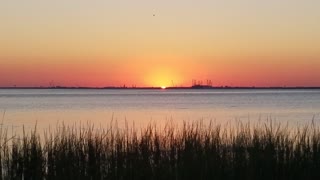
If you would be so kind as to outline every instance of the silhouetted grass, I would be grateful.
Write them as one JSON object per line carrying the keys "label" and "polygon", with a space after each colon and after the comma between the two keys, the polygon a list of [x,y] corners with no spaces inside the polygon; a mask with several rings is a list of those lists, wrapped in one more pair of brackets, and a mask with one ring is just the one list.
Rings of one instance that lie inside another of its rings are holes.
{"label": "silhouetted grass", "polygon": [[179,129],[169,124],[161,130],[151,125],[140,131],[128,127],[123,130],[111,127],[105,130],[101,129],[97,130],[91,126],[84,128],[70,128],[66,127],[58,128],[53,132],[47,132],[41,139],[36,130],[29,133],[23,133],[22,137],[7,138],[5,130],[1,129],[0,136],[1,151],[0,156],[0,179],[111,179],[122,180],[126,179],[135,180],[153,180],[221,179],[279,179],[283,180],[290,179],[320,179],[320,130],[314,125],[296,129],[290,129],[286,126],[271,124],[260,124],[252,127],[248,124],[240,124],[230,127],[224,127],[217,125],[209,125],[205,126],[200,123],[185,124]]}

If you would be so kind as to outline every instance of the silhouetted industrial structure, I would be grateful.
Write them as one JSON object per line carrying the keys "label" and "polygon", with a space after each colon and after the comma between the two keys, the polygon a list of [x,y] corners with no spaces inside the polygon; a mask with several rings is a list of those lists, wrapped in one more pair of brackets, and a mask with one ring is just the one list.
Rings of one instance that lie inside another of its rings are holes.
{"label": "silhouetted industrial structure", "polygon": [[194,79],[192,80],[192,84],[191,88],[196,89],[208,89],[213,88],[213,85],[211,80],[206,80],[206,84],[203,84],[203,82],[204,81],[200,80],[199,81]]}

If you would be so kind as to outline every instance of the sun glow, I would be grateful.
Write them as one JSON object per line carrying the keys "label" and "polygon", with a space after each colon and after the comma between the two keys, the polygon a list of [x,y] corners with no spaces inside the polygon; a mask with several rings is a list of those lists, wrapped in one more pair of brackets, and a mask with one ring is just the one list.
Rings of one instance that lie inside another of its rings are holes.
{"label": "sun glow", "polygon": [[146,76],[145,83],[147,86],[156,87],[160,87],[161,89],[165,89],[168,87],[179,85],[183,82],[181,77],[180,76],[178,67],[177,69],[173,69],[166,67],[160,67],[158,68],[152,69],[152,71],[149,71]]}

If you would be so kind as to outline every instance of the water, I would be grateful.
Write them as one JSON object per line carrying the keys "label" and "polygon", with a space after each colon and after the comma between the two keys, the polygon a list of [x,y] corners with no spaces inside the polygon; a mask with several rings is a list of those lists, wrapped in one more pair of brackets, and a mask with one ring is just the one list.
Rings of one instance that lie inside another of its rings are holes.
{"label": "water", "polygon": [[213,121],[221,123],[238,120],[245,121],[258,121],[270,119],[276,120],[282,122],[287,122],[300,124],[309,123],[313,120],[320,123],[320,90],[224,90],[220,89],[212,90],[105,90],[89,89],[85,90],[45,89],[28,90],[22,89],[0,89],[0,113],[4,114],[3,122],[6,127],[18,128],[24,126],[28,128],[34,127],[36,123],[38,128],[46,128],[64,123],[69,125],[90,123],[100,126],[108,125],[111,121],[118,122],[121,127],[126,122],[137,126],[149,124],[151,122],[162,125],[168,122],[198,121],[201,120],[205,122]]}

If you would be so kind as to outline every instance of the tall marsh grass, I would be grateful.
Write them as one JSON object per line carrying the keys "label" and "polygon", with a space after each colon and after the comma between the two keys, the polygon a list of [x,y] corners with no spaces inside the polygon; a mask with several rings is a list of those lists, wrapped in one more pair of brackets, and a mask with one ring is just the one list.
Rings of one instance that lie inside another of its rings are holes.
{"label": "tall marsh grass", "polygon": [[294,129],[272,123],[252,126],[248,124],[239,124],[233,127],[214,125],[203,125],[199,123],[184,124],[181,128],[169,125],[160,130],[156,126],[151,125],[141,130],[126,127],[124,131],[111,127],[105,130],[101,129],[97,130],[91,126],[84,128],[70,128],[66,127],[58,128],[52,132],[45,132],[42,136],[35,130],[30,133],[25,133],[20,137],[16,136],[8,137],[6,131],[1,128],[0,137],[0,179],[79,179],[142,180],[150,180],[227,179],[259,179],[264,180],[309,179],[320,179],[320,132],[318,127],[312,125]]}

